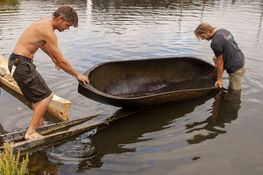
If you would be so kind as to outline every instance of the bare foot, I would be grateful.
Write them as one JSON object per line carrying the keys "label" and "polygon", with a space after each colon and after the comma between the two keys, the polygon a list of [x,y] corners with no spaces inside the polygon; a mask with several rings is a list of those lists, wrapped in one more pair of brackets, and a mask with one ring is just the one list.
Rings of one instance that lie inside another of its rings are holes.
{"label": "bare foot", "polygon": [[24,140],[29,140],[33,141],[38,140],[43,138],[43,136],[36,132],[31,132],[33,133],[26,133],[24,137],[26,139]]}

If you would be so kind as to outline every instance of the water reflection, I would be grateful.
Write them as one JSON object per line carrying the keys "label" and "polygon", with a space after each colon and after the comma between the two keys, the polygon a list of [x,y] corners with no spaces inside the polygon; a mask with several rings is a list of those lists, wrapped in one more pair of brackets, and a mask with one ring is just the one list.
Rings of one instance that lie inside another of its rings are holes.
{"label": "water reflection", "polygon": [[128,148],[123,146],[125,145],[145,141],[142,137],[145,133],[157,132],[168,127],[167,125],[179,118],[183,117],[187,114],[191,113],[196,107],[201,105],[211,98],[211,96],[207,96],[196,100],[184,103],[171,105],[164,107],[151,110],[132,116],[116,122],[94,135],[94,136],[91,140],[91,144],[95,149],[95,153],[93,158],[86,160],[81,161],[79,165],[79,169],[87,169],[96,167],[100,167],[103,165],[102,156],[110,154],[118,154],[137,151],[133,148]]}
{"label": "water reflection", "polygon": [[48,162],[48,157],[46,153],[47,152],[41,151],[38,152],[30,156],[30,160],[28,165],[29,173],[31,175],[42,175],[47,174],[52,175],[59,174],[56,172],[58,172],[56,164],[49,161]]}
{"label": "water reflection", "polygon": [[[56,164],[74,164],[78,163],[78,170],[84,170],[96,167],[101,167],[103,164],[102,157],[109,154],[117,154],[131,152],[135,152],[135,149],[122,147],[125,145],[143,141],[141,137],[146,133],[157,132],[165,128],[170,128],[166,126],[173,122],[177,119],[185,116],[193,111],[197,106],[204,104],[207,100],[211,99],[214,94],[210,94],[210,95],[191,101],[179,104],[170,105],[163,107],[145,111],[135,114],[123,119],[121,119],[104,128],[101,128],[94,136],[89,137],[94,134],[94,131],[88,132],[73,140],[67,142],[55,148],[51,148],[48,154],[45,152],[38,152],[33,154],[30,168],[30,172],[42,174],[45,171],[52,174],[56,171],[52,161]],[[129,112],[131,111],[125,111],[121,109],[113,115],[118,115]],[[64,172],[69,172],[70,170],[65,167]]]}
{"label": "water reflection", "polygon": [[203,20],[205,8],[206,5],[209,0],[203,0],[202,5],[200,19],[200,23],[204,21]]}
{"label": "water reflection", "polygon": [[0,2],[0,6],[7,5],[14,6],[18,4],[19,4],[18,0],[1,0]]}
{"label": "water reflection", "polygon": [[117,0],[92,0],[92,1],[95,7],[96,6],[102,8],[109,8],[114,5],[115,8],[123,8],[123,6],[131,6],[150,7],[154,7],[152,8],[158,7],[162,7],[166,8],[171,7],[171,4],[185,5],[189,5],[193,4],[193,0],[139,0],[141,1],[135,0],[121,0],[123,1]]}
{"label": "water reflection", "polygon": [[259,42],[260,38],[261,31],[263,16],[263,0],[261,5],[262,9],[260,17],[259,25],[257,35],[257,42]]}
{"label": "water reflection", "polygon": [[225,124],[227,123],[231,123],[232,121],[237,119],[238,115],[238,110],[240,109],[241,99],[240,101],[241,93],[242,92],[237,92],[228,90],[230,91],[223,91],[215,97],[215,100],[212,107],[212,114],[205,120],[200,122],[196,122],[189,124],[186,125],[187,131],[188,129],[187,133],[190,133],[198,131],[204,130],[208,131],[207,135],[202,134],[199,132],[190,139],[186,140],[190,144],[196,144],[204,141],[208,139],[213,139],[220,134],[223,134],[227,132],[225,128]]}
{"label": "water reflection", "polygon": [[[62,167],[65,162],[65,157],[61,157],[61,162],[50,158],[50,150],[46,150],[47,155],[40,154],[33,160],[37,162],[39,172],[51,168],[50,172],[56,172],[76,166],[76,171],[70,174],[77,174],[78,166],[84,170],[92,167],[111,166],[115,161],[119,161],[119,154],[110,162],[106,162],[110,154],[127,152],[128,156],[122,154],[124,161],[130,161],[126,168],[139,168],[137,162],[143,158],[145,164],[155,165],[161,163],[155,157],[164,157],[168,159],[163,166],[168,169],[166,173],[151,173],[155,174],[170,174],[181,169],[182,175],[195,170],[191,163],[207,160],[205,165],[200,164],[200,169],[208,167],[214,167],[214,171],[218,174],[230,170],[221,162],[227,162],[221,155],[220,145],[229,137],[238,146],[233,149],[223,150],[229,160],[240,159],[234,164],[239,174],[248,174],[241,169],[249,166],[250,170],[260,170],[262,157],[254,156],[253,152],[261,151],[262,139],[257,139],[262,128],[260,125],[262,104],[262,76],[261,71],[262,39],[263,1],[235,0],[198,0],[194,1],[172,0],[80,0],[61,1],[55,0],[31,0],[9,1],[0,1],[0,48],[1,54],[9,54],[15,43],[18,34],[29,23],[39,16],[47,15],[60,4],[69,3],[76,7],[80,16],[80,27],[71,33],[59,37],[61,46],[65,55],[71,59],[72,64],[82,71],[99,62],[120,59],[129,59],[172,56],[177,55],[195,55],[210,61],[211,54],[207,43],[198,43],[192,31],[195,26],[201,21],[207,21],[235,32],[247,58],[248,72],[244,82],[245,88],[242,95],[246,98],[242,102],[242,113],[238,114],[240,103],[238,96],[234,98],[236,102],[232,104],[232,100],[227,100],[228,92],[224,92],[221,96],[202,105],[200,110],[185,109],[192,106],[192,102],[170,110],[163,110],[163,114],[154,114],[150,112],[140,116],[123,120],[95,135],[90,142],[85,143],[83,137],[62,145],[66,147],[58,151],[59,147],[54,150],[59,154],[64,151],[66,156],[71,157],[73,161]],[[73,105],[72,112],[72,119],[84,116],[89,112],[93,113],[105,113],[115,111],[115,108],[93,102],[84,98],[76,92],[76,84],[71,78],[67,79],[64,73],[59,73],[49,64],[51,60],[39,57],[36,61],[41,63],[40,69],[47,77],[48,82],[55,93],[72,101]],[[177,144],[172,138],[184,140],[181,144],[183,151],[159,151],[168,145],[160,138],[155,138],[156,145],[155,150],[149,157],[147,150],[136,153],[136,148],[140,149],[141,145],[147,148],[151,147],[147,141],[137,145],[147,132],[156,131],[153,135],[164,131],[166,123],[174,124],[172,130],[176,130],[176,134],[164,133],[163,136],[173,140],[170,145]],[[13,130],[17,127],[26,127],[24,116],[29,114],[23,109],[22,111],[1,109],[4,113],[1,117],[1,123],[4,129]],[[180,163],[179,159],[187,154],[189,150],[199,155],[200,147],[206,149],[210,147],[217,150],[217,154],[209,156],[201,154],[202,158],[197,161]],[[11,107],[17,103],[17,99],[0,97],[0,104],[6,104]],[[237,137],[232,137],[226,126],[233,127],[230,123],[234,121],[239,124],[234,133]],[[245,116],[252,116],[252,119],[248,119],[253,128],[242,132],[248,123],[244,121]],[[91,158],[87,155],[90,144],[95,148],[95,157]],[[245,149],[249,149],[253,145],[252,149],[246,152],[245,161],[240,153]],[[148,168],[154,172],[161,170],[159,166]],[[206,111],[214,101],[213,112]],[[114,169],[123,169],[123,164],[115,165]],[[245,143],[241,140],[248,137],[253,138]],[[131,152],[134,156],[134,162],[128,158]],[[216,145],[211,146],[211,142],[205,142],[211,138]],[[149,121],[156,123],[152,126],[149,125]],[[177,134],[178,125],[182,130]],[[14,125],[19,120],[22,125]],[[130,127],[134,127],[137,131],[133,131]],[[178,159],[177,152],[181,152]],[[44,162],[40,164],[37,159]],[[112,32],[107,32],[109,28]],[[131,147],[129,143],[134,143]],[[247,165],[248,160],[251,164]],[[18,116],[13,118],[9,116]]]}

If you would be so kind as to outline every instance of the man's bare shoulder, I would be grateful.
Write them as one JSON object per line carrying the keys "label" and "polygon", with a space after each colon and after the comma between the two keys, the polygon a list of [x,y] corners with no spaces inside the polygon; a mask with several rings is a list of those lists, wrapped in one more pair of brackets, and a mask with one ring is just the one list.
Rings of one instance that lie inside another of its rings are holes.
{"label": "man's bare shoulder", "polygon": [[35,33],[36,36],[40,39],[41,39],[45,40],[49,38],[53,38],[53,40],[56,36],[55,33],[53,29],[52,22],[52,18],[50,18],[44,17],[46,18],[41,18],[38,20],[34,22],[29,26],[28,31],[29,32]]}
{"label": "man's bare shoulder", "polygon": [[45,17],[46,18],[41,18],[32,23],[29,28],[31,28],[42,31],[52,31],[52,19]]}

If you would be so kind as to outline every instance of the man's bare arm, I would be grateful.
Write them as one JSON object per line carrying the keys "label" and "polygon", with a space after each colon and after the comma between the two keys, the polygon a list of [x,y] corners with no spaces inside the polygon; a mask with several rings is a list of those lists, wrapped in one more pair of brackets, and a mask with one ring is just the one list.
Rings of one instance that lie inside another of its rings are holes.
{"label": "man's bare arm", "polygon": [[89,83],[89,81],[87,77],[77,72],[71,65],[63,56],[58,46],[56,35],[52,32],[52,33],[47,34],[46,38],[46,42],[45,47],[48,48],[48,52],[50,55],[50,57],[54,59],[57,65],[61,68],[66,72],[71,75],[75,77],[80,81],[81,81],[85,84]]}
{"label": "man's bare arm", "polygon": [[217,80],[215,84],[216,87],[222,88],[223,86],[223,80],[222,80],[224,68],[223,69],[224,64],[223,55],[219,55],[221,56],[217,56],[214,60],[217,68]]}
{"label": "man's bare arm", "polygon": [[56,69],[59,70],[61,69],[58,65],[56,61],[53,57],[51,53],[50,54],[50,50],[47,45],[48,44],[45,44],[41,47],[40,47],[42,51],[44,51],[49,57],[50,55],[50,57],[52,60],[56,65]]}

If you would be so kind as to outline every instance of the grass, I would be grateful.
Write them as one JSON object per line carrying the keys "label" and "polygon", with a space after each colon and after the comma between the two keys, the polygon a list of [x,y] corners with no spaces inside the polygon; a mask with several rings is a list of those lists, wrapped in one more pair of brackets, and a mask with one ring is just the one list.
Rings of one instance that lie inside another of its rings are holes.
{"label": "grass", "polygon": [[14,153],[13,155],[13,150],[10,143],[5,143],[4,145],[4,149],[1,153],[0,151],[0,175],[26,175],[28,174],[27,165],[29,161],[28,154],[23,158],[20,157],[20,152],[18,151],[16,155]]}

